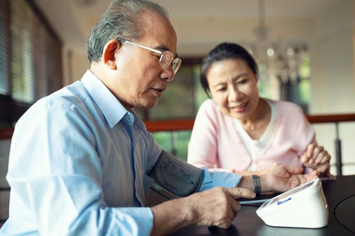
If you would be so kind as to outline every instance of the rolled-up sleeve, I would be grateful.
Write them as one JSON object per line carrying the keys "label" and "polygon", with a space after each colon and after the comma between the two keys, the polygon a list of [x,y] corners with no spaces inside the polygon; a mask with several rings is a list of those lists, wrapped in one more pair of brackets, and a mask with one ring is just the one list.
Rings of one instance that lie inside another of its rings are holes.
{"label": "rolled-up sleeve", "polygon": [[208,170],[205,166],[204,169],[204,178],[199,191],[204,191],[218,186],[221,187],[236,187],[239,183],[241,179],[241,176],[233,173],[227,172],[208,171]]}

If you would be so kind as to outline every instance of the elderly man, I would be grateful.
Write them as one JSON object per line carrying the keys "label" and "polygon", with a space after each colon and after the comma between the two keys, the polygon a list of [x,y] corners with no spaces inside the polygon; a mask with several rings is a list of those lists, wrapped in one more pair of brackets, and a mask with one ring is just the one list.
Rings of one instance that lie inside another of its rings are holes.
{"label": "elderly man", "polygon": [[[155,3],[143,0],[112,1],[112,3],[93,29],[87,43],[87,52],[91,67],[80,80],[42,99],[30,108],[17,123],[12,141],[7,179],[11,187],[10,217],[0,231],[4,235],[164,235],[187,225],[194,224],[205,226],[214,225],[225,228],[229,226],[240,209],[240,205],[236,199],[240,197],[251,198],[255,197],[253,178],[248,176],[242,177],[232,173],[213,173],[190,166],[161,149],[132,108],[143,109],[155,107],[179,68],[181,61],[176,55],[177,37],[164,9]],[[256,191],[285,191],[317,176],[314,175],[301,175],[302,169],[278,166],[262,176],[254,178]],[[181,197],[150,208],[144,207],[146,190],[150,187],[153,179],[171,192]]]}

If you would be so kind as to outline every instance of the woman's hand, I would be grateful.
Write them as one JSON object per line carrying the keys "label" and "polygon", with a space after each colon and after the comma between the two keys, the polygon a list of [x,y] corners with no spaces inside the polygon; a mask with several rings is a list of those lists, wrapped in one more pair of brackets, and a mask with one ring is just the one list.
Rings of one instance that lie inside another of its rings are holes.
{"label": "woman's hand", "polygon": [[305,166],[317,171],[320,176],[331,176],[330,173],[330,161],[331,157],[327,151],[325,150],[323,146],[319,146],[316,144],[310,144],[307,149],[307,150],[303,155],[301,158],[301,161]]}
{"label": "woman's hand", "polygon": [[313,171],[308,174],[303,174],[303,167],[287,166],[278,164],[273,166],[268,172],[269,173],[259,176],[261,185],[261,192],[268,192],[270,191],[275,192],[284,192],[296,187],[302,184],[310,181],[318,177],[317,171]]}

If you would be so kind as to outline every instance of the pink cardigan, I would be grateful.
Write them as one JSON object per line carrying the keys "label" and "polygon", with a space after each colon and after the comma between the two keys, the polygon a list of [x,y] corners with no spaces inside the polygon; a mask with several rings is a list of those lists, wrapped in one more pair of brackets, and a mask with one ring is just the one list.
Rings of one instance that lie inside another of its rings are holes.
{"label": "pink cardigan", "polygon": [[[246,170],[252,161],[243,143],[234,126],[233,120],[234,119],[221,113],[216,104],[212,99],[207,99],[201,106],[197,114],[188,148],[188,162],[196,166],[201,168],[205,166],[210,169],[215,170],[228,171],[235,170],[239,171]],[[313,128],[304,115],[300,107],[293,103],[282,101],[272,101],[276,106],[277,114],[276,123],[269,144],[260,153],[256,158],[254,163],[258,170],[266,168],[276,162],[282,164],[292,166],[302,166],[300,159],[310,143],[315,143],[315,133]]]}

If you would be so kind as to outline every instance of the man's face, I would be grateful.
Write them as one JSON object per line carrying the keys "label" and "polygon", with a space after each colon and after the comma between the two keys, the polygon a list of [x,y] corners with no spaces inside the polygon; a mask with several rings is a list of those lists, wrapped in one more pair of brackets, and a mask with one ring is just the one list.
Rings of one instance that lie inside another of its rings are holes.
{"label": "man's face", "polygon": [[[114,77],[111,81],[109,88],[127,109],[134,107],[140,109],[152,108],[156,106],[159,98],[161,98],[167,87],[167,78],[172,78],[174,74],[171,68],[162,69],[159,63],[160,55],[145,49],[125,43],[122,43],[121,47],[115,55],[116,59],[117,69],[113,75]],[[159,14],[149,11],[147,11],[141,14],[141,20],[142,24],[141,29],[145,31],[141,39],[133,42],[158,50],[162,52],[167,50],[172,52],[175,56],[176,52],[177,36],[172,26],[169,21]]]}

